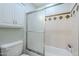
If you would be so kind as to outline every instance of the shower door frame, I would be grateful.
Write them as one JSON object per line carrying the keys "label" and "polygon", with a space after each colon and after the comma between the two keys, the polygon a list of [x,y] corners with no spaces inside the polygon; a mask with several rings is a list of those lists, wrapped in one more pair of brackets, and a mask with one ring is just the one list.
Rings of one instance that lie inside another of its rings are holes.
{"label": "shower door frame", "polygon": [[[28,15],[32,13],[41,11],[43,10],[36,10],[38,11],[29,12],[31,13],[26,13],[26,49],[31,52],[35,53],[42,56],[45,56],[45,30],[43,33],[43,53],[38,52],[29,48],[28,47]],[[45,23],[44,26],[45,27]],[[44,29],[45,29],[46,28],[44,28]]]}

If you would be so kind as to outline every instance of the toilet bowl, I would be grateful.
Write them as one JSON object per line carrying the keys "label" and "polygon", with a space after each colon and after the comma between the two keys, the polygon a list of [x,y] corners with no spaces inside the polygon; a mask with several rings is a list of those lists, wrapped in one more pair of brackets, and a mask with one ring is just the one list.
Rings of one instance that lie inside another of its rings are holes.
{"label": "toilet bowl", "polygon": [[17,41],[6,44],[1,45],[0,48],[1,52],[0,50],[0,55],[5,56],[17,56],[21,54],[23,50],[23,42],[24,41],[21,40]]}

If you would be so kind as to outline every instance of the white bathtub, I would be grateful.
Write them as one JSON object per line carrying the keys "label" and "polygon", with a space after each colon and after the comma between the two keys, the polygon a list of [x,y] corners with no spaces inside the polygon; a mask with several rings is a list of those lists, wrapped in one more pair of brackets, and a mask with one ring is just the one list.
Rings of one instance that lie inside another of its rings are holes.
{"label": "white bathtub", "polygon": [[65,49],[58,48],[49,46],[45,46],[45,55],[48,56],[72,56],[72,54],[68,51]]}

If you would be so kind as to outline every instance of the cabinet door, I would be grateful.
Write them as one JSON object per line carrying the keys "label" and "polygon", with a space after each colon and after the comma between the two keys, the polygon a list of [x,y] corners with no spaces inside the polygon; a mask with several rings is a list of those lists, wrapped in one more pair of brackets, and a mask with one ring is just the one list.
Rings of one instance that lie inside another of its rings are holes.
{"label": "cabinet door", "polygon": [[43,55],[44,53],[44,22],[45,16],[44,15],[44,11],[37,11],[39,12],[35,12],[27,15],[28,23],[28,27],[27,31],[28,29],[27,36],[27,43],[26,46],[27,44],[27,49],[28,49],[39,54]]}
{"label": "cabinet door", "polygon": [[12,24],[13,23],[14,11],[13,4],[3,3],[4,4],[0,4],[0,22],[3,23],[8,23]]}
{"label": "cabinet door", "polygon": [[1,3],[0,5],[0,23],[2,22],[3,16],[2,18],[3,14],[3,7]]}
{"label": "cabinet door", "polygon": [[3,23],[17,24],[22,24],[20,25],[24,24],[25,14],[25,10],[23,6],[24,5],[13,3],[3,3],[1,4],[0,5],[0,22]]}
{"label": "cabinet door", "polygon": [[14,15],[14,24],[17,24],[24,25],[25,14],[25,10],[24,6],[20,4],[16,4],[15,7],[15,8],[14,12],[15,10]]}

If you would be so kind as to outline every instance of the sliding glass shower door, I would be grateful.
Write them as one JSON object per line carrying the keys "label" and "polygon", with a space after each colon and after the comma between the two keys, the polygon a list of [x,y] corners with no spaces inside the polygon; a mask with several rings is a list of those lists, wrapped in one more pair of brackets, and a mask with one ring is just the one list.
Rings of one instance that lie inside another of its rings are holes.
{"label": "sliding glass shower door", "polygon": [[44,55],[44,28],[45,20],[44,22],[45,18],[45,14],[43,13],[46,13],[42,10],[38,11],[37,11],[27,14],[27,42],[26,40],[27,44],[26,42],[26,47],[28,50],[41,55]]}

